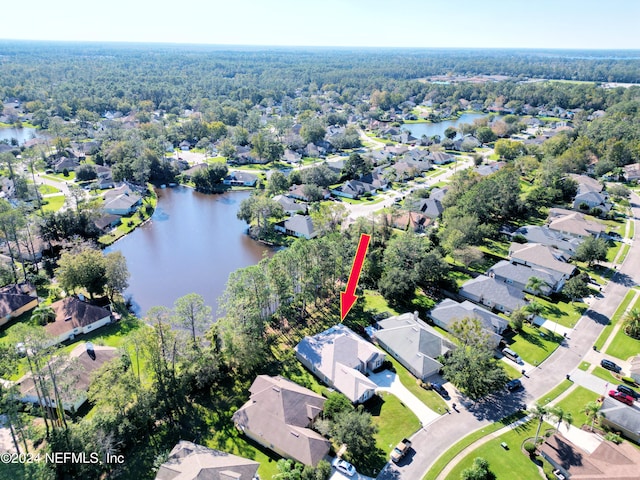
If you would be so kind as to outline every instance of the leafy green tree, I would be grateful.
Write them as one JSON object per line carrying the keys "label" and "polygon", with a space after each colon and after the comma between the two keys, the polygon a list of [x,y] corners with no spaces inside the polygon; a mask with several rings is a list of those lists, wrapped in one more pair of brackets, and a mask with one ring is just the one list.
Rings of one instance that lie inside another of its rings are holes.
{"label": "leafy green tree", "polygon": [[339,417],[342,413],[351,411],[353,410],[353,406],[348,398],[344,395],[338,392],[331,392],[327,397],[323,409],[323,416],[329,420],[333,420]]}
{"label": "leafy green tree", "polygon": [[377,451],[375,440],[375,435],[378,429],[373,422],[371,414],[360,409],[345,411],[335,418],[332,429],[334,438],[337,444],[347,444],[347,454],[349,458],[358,463],[369,457],[372,453]]}
{"label": "leafy green tree", "polygon": [[289,186],[289,182],[286,176],[282,172],[278,171],[274,171],[269,178],[267,185],[267,192],[271,195],[275,195],[279,194],[288,190]]}
{"label": "leafy green tree", "polygon": [[251,225],[255,222],[254,234],[259,238],[263,238],[272,231],[271,219],[277,220],[283,217],[284,213],[281,205],[266,196],[254,194],[241,202],[237,215],[239,219],[243,220]]}
{"label": "leafy green tree", "polygon": [[640,309],[636,308],[632,308],[625,316],[624,321],[624,332],[631,337],[636,339],[640,339]]}
{"label": "leafy green tree", "polygon": [[535,295],[538,296],[542,293],[545,286],[548,286],[545,281],[537,277],[533,276],[528,279],[525,288],[530,291]]}
{"label": "leafy green tree", "polygon": [[452,140],[453,139],[457,136],[457,130],[455,127],[449,126],[451,127],[447,127],[444,132],[445,137]]}
{"label": "leafy green tree", "polygon": [[605,261],[607,257],[608,246],[606,241],[602,238],[596,238],[592,236],[588,236],[578,247],[576,250],[576,258],[581,261],[586,261],[590,267],[596,262]]}
{"label": "leafy green tree", "polygon": [[372,166],[371,162],[367,161],[364,157],[357,153],[351,153],[347,160],[345,162],[342,171],[343,175],[347,176],[349,178],[355,178],[359,176],[365,175],[371,172]]}
{"label": "leafy green tree", "polygon": [[576,299],[583,298],[591,293],[591,291],[588,285],[581,276],[576,276],[569,279],[565,284],[563,288],[563,293],[570,298],[572,303],[575,302]]}
{"label": "leafy green tree", "polygon": [[110,299],[113,299],[115,294],[122,294],[128,286],[128,280],[130,276],[127,266],[126,259],[120,251],[116,251],[108,253],[104,256],[105,272],[105,287]]}
{"label": "leafy green tree", "polygon": [[504,387],[509,378],[503,367],[493,355],[493,349],[488,336],[482,329],[477,319],[463,319],[456,322],[452,331],[460,343],[445,360],[443,366],[444,376],[458,388],[472,399],[477,400]]}
{"label": "leafy green tree", "polygon": [[192,181],[194,182],[196,190],[205,193],[211,193],[217,190],[221,184],[228,171],[226,164],[218,162],[215,162],[202,169],[196,171],[192,177]]}
{"label": "leafy green tree", "polygon": [[521,331],[525,322],[527,318],[527,313],[524,307],[512,312],[509,319],[511,328],[515,331]]}
{"label": "leafy green tree", "polygon": [[498,139],[495,144],[495,153],[501,157],[509,160],[513,160],[518,157],[524,154],[525,152],[524,144],[522,142],[506,139]]}
{"label": "leafy green tree", "polygon": [[56,314],[52,307],[41,302],[32,312],[31,317],[38,325],[45,325],[51,321],[55,320]]}
{"label": "leafy green tree", "polygon": [[325,133],[326,135],[326,130],[319,119],[313,118],[305,122],[300,130],[300,134],[306,144],[311,143],[317,143],[324,139]]}
{"label": "leafy green tree", "polygon": [[460,476],[461,480],[495,480],[496,477],[494,473],[489,470],[489,464],[487,460],[481,457],[476,457],[473,462],[473,466],[463,470]]}
{"label": "leafy green tree", "polygon": [[494,141],[498,138],[493,131],[488,127],[479,127],[476,131],[476,138],[483,144],[489,143]]}
{"label": "leafy green tree", "polygon": [[203,296],[194,293],[190,293],[177,299],[174,304],[174,311],[178,324],[182,327],[186,328],[191,334],[192,344],[194,348],[198,348],[198,334],[202,333],[212,324],[213,320],[210,306],[205,305]]}
{"label": "leafy green tree", "polygon": [[106,269],[104,257],[101,251],[93,249],[86,249],[76,254],[65,252],[60,258],[56,272],[56,276],[62,288],[68,291],[74,291],[78,288],[84,288],[92,298],[103,293],[106,285]]}

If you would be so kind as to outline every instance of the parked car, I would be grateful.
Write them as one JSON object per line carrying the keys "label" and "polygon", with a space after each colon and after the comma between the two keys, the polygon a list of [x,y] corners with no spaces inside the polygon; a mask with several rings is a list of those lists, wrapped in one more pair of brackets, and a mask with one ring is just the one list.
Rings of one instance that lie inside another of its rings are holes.
{"label": "parked car", "polygon": [[404,438],[394,449],[391,453],[390,457],[393,462],[397,463],[404,457],[411,447],[412,443],[408,438]]}
{"label": "parked car", "polygon": [[632,388],[625,385],[618,385],[617,387],[617,391],[630,396],[636,400],[640,399],[640,393],[637,392],[633,389]]}
{"label": "parked car", "polygon": [[449,398],[449,395],[447,391],[441,384],[437,383],[432,383],[431,385],[433,389],[434,390],[440,395],[445,398]]}
{"label": "parked car", "polygon": [[602,367],[608,370],[612,371],[616,373],[620,373],[622,369],[621,368],[620,366],[615,363],[611,361],[606,359],[602,359],[600,363]]}
{"label": "parked car", "polygon": [[516,363],[520,364],[523,363],[521,359],[518,354],[514,351],[508,348],[503,348],[502,353],[503,355]]}
{"label": "parked car", "polygon": [[615,390],[611,390],[610,392],[609,390],[609,396],[617,400],[630,406],[632,406],[634,402],[633,397],[632,397],[621,392]]}
{"label": "parked car", "polygon": [[332,465],[336,470],[345,475],[350,477],[356,475],[356,470],[354,466],[348,462],[344,460],[339,458],[335,458],[332,463]]}
{"label": "parked car", "polygon": [[520,380],[518,379],[514,379],[510,381],[506,384],[506,386],[507,390],[512,391],[518,390],[518,389],[522,388],[522,384]]}

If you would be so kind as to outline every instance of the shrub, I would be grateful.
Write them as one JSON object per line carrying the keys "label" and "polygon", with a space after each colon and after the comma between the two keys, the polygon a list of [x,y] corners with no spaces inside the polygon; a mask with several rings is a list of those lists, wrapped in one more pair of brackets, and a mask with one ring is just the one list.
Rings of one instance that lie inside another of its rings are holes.
{"label": "shrub", "polygon": [[634,379],[630,377],[621,377],[621,380],[632,385],[635,385],[636,383],[635,379]]}
{"label": "shrub", "polygon": [[605,440],[610,441],[616,444],[621,444],[622,440],[621,436],[615,433],[611,432],[605,435]]}
{"label": "shrub", "polygon": [[536,449],[536,445],[532,442],[527,442],[524,444],[524,448],[531,457],[535,456]]}

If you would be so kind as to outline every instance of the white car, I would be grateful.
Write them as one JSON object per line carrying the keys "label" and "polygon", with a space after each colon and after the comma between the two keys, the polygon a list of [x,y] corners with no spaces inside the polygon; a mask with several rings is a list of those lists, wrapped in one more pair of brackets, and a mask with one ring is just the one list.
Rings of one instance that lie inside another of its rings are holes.
{"label": "white car", "polygon": [[339,472],[345,475],[350,477],[355,475],[356,471],[355,467],[348,462],[339,458],[335,458],[332,463],[332,466]]}

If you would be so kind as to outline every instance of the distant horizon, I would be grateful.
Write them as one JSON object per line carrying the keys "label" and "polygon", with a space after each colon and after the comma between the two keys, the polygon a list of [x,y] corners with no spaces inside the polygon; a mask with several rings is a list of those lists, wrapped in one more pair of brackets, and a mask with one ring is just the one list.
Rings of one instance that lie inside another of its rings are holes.
{"label": "distant horizon", "polygon": [[387,0],[328,0],[304,2],[297,0],[248,0],[220,1],[182,0],[178,2],[166,0],[112,0],[107,4],[88,4],[81,0],[30,0],[27,7],[14,1],[3,5],[3,26],[1,35],[9,40],[87,42],[159,43],[173,44],[285,47],[388,48],[429,49],[443,48],[597,50],[640,50],[640,35],[629,34],[637,30],[637,20],[640,16],[640,2],[612,0],[605,7],[600,0],[539,0],[535,3],[509,0],[457,0],[451,3],[440,0],[405,0],[400,4],[392,4]]}
{"label": "distant horizon", "polygon": [[371,50],[375,49],[390,50],[445,50],[468,51],[540,51],[609,52],[640,52],[640,47],[634,48],[612,48],[560,47],[482,47],[460,46],[394,46],[374,45],[370,46],[352,45],[317,45],[261,44],[199,43],[186,42],[119,40],[64,40],[54,39],[0,38],[0,43],[32,43],[55,44],[72,44],[76,45],[89,44],[95,45],[140,46],[161,46],[235,48],[268,49],[310,49],[329,50],[333,49],[344,50]]}

